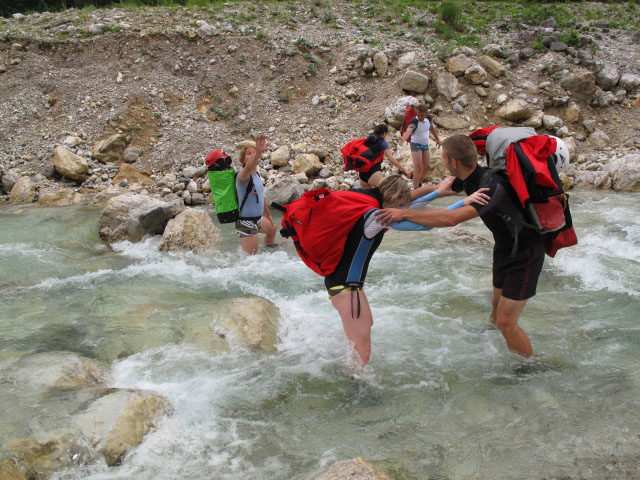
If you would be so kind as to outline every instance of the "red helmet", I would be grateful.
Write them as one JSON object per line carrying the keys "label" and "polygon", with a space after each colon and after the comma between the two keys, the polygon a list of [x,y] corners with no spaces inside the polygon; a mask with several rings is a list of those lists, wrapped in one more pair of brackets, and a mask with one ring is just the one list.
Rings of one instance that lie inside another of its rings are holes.
{"label": "red helmet", "polygon": [[210,151],[207,155],[205,159],[206,166],[209,167],[215,163],[220,159],[229,157],[226,153],[219,149],[215,149],[215,150]]}

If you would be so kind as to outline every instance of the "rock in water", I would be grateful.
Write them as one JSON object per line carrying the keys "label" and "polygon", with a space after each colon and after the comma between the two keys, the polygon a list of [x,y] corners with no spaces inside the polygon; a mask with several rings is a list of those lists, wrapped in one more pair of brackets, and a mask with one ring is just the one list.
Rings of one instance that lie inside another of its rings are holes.
{"label": "rock in water", "polygon": [[198,251],[203,251],[212,249],[221,241],[221,232],[213,223],[209,215],[206,211],[191,208],[187,208],[168,222],[163,234],[163,238],[160,247],[160,251],[173,251],[177,250]]}
{"label": "rock in water", "polygon": [[314,479],[316,480],[391,480],[388,476],[384,475],[362,458],[356,458],[351,460],[347,460],[335,463],[321,474]]}
{"label": "rock in water", "polygon": [[99,233],[101,238],[108,243],[113,243],[118,241],[127,240],[134,242],[138,242],[148,233],[140,222],[140,216],[158,207],[164,206],[165,202],[157,198],[144,195],[124,194],[112,198],[108,201],[99,219]]}
{"label": "rock in water", "polygon": [[164,398],[152,392],[147,391],[122,389],[123,390],[104,390],[105,395],[92,403],[85,411],[72,420],[75,425],[97,450],[101,452],[109,466],[115,465],[127,451],[140,444],[143,438],[166,412],[168,404]]}
{"label": "rock in water", "polygon": [[10,204],[25,204],[32,203],[36,198],[36,186],[29,176],[22,176],[13,186],[10,195]]}
{"label": "rock in water", "polygon": [[223,314],[226,319],[224,326],[235,333],[237,337],[251,348],[267,352],[275,352],[275,346],[279,341],[277,334],[277,330],[280,313],[278,308],[270,301],[260,297],[233,299],[230,303],[227,311]]}

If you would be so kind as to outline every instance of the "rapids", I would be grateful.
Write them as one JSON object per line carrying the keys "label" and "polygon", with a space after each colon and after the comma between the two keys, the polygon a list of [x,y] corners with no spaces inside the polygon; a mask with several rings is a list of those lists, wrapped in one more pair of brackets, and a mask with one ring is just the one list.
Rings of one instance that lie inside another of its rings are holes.
{"label": "rapids", "polygon": [[[640,475],[640,254],[640,208],[637,195],[578,192],[572,195],[572,210],[580,244],[546,260],[536,296],[530,300],[520,321],[535,346],[536,359],[526,361],[508,352],[498,331],[488,327],[491,287],[491,249],[479,244],[453,243],[437,232],[389,232],[371,263],[366,288],[374,315],[372,362],[363,374],[352,378],[345,369],[347,345],[337,314],[330,305],[321,278],[303,265],[290,244],[249,258],[240,254],[232,226],[223,226],[223,242],[217,253],[202,255],[157,252],[158,238],[135,244],[124,242],[109,248],[97,236],[98,209],[0,207],[0,360],[27,352],[70,351],[110,363],[116,387],[150,389],[168,398],[173,410],[117,468],[94,463],[57,473],[55,479],[306,479],[334,461],[363,456],[395,479],[510,479],[560,477],[604,478],[610,465]],[[222,298],[247,294],[258,295],[273,301],[281,310],[278,351],[273,355],[249,351],[237,345],[214,356],[183,341],[192,324],[209,320]],[[1,394],[0,445],[13,436],[38,431],[32,414],[46,415],[46,405],[29,405]],[[477,219],[464,227],[488,238],[490,234]]]}

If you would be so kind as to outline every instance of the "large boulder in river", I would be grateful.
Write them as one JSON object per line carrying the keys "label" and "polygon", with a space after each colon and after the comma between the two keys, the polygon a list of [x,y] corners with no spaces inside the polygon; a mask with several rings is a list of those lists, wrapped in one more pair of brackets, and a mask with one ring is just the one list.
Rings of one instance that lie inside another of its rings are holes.
{"label": "large boulder in river", "polygon": [[277,306],[268,300],[260,297],[244,297],[232,299],[227,305],[226,309],[222,309],[220,313],[225,320],[224,327],[233,332],[239,340],[251,348],[267,352],[275,351],[275,346],[279,341],[277,334],[278,322],[281,315]]}
{"label": "large boulder in river", "polygon": [[172,219],[168,222],[163,234],[162,241],[160,248],[161,251],[204,251],[213,249],[221,240],[221,232],[213,223],[209,215],[206,211],[192,208],[186,208]]}
{"label": "large boulder in river", "polygon": [[385,119],[390,125],[397,129],[401,127],[404,121],[406,108],[408,105],[417,106],[419,103],[418,99],[412,96],[404,96],[399,98],[393,103],[385,108]]}
{"label": "large boulder in river", "polygon": [[150,233],[143,226],[139,220],[140,216],[148,212],[153,209],[166,204],[163,200],[145,195],[123,194],[111,198],[107,203],[99,219],[99,233],[101,238],[108,243],[112,243],[124,240],[128,240],[132,242],[139,242],[145,235]]}
{"label": "large boulder in river", "polygon": [[87,172],[89,167],[86,159],[70,151],[62,146],[57,146],[54,151],[53,157],[54,161],[54,167],[57,172],[64,177],[81,182],[87,179]]}
{"label": "large boulder in river", "polygon": [[104,457],[109,466],[115,465],[128,450],[140,444],[143,438],[167,411],[168,405],[164,398],[152,392],[139,390],[109,389],[104,391],[105,395],[91,403],[85,411],[73,418],[74,425]]}
{"label": "large boulder in river", "polygon": [[285,205],[302,196],[305,190],[302,184],[295,178],[287,176],[277,181],[272,185],[265,189],[265,202],[270,205],[273,201],[281,205]]}
{"label": "large boulder in river", "polygon": [[3,378],[11,380],[14,385],[26,385],[37,388],[71,388],[105,386],[111,381],[110,371],[107,365],[92,359],[86,358],[70,352],[46,352],[25,355],[11,363],[10,367],[3,369],[2,374]]}
{"label": "large boulder in river", "polygon": [[37,196],[36,185],[29,176],[23,176],[12,187],[10,195],[10,203],[15,204],[26,204],[34,202]]}
{"label": "large boulder in river", "polygon": [[185,209],[184,203],[182,199],[177,199],[158,206],[140,215],[138,219],[143,229],[150,234],[155,235],[159,235],[163,233],[168,222],[169,221]]}
{"label": "large boulder in river", "polygon": [[[34,437],[14,439],[8,442],[8,448],[12,456],[29,479],[43,479],[48,477],[58,470],[88,463],[96,459],[96,453],[87,439],[83,437],[81,433],[76,430],[64,428],[51,431]],[[5,478],[12,479],[21,477],[4,477],[0,472],[0,479],[5,480]],[[94,423],[98,423],[99,419],[94,419]]]}
{"label": "large boulder in river", "polygon": [[640,154],[629,154],[607,164],[605,168],[610,174],[612,178],[612,186],[614,190],[628,192],[640,192]]}
{"label": "large boulder in river", "polygon": [[334,464],[313,480],[390,480],[389,477],[380,472],[370,464],[360,457],[355,459],[338,462]]}

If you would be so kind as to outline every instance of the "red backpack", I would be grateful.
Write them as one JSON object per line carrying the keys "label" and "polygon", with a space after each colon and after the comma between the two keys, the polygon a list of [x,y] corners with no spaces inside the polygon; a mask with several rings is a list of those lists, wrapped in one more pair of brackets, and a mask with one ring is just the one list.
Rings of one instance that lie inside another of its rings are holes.
{"label": "red backpack", "polygon": [[486,140],[489,134],[494,130],[501,127],[495,126],[487,127],[473,131],[468,136],[474,143],[476,147],[477,152],[482,156],[486,156]]}
{"label": "red backpack", "polygon": [[382,161],[384,153],[384,151],[373,148],[365,144],[367,138],[349,141],[341,150],[344,161],[344,171],[354,170],[358,172],[367,172],[374,166]]}
{"label": "red backpack", "polygon": [[[533,135],[510,144],[504,153],[506,164],[504,168],[496,168],[495,159],[489,159],[488,163],[493,172],[503,172],[516,193],[520,206],[524,210],[526,217],[512,212],[507,221],[516,224],[517,231],[524,227],[530,228],[538,232],[542,237],[547,255],[553,258],[559,249],[577,244],[578,240],[573,228],[568,196],[564,191],[563,186],[556,169],[553,156],[556,149],[556,139],[546,136]],[[479,154],[486,155],[486,141],[489,134],[499,127],[494,126],[477,130],[469,134],[469,138],[473,141]]]}
{"label": "red backpack", "polygon": [[291,237],[299,256],[307,266],[320,275],[325,276],[332,273],[337,266],[344,252],[344,247],[349,233],[361,216],[371,209],[381,208],[379,201],[369,195],[351,191],[331,191],[327,189],[319,189],[306,192],[298,199],[283,207],[271,205],[284,211],[280,234],[284,237]]}

